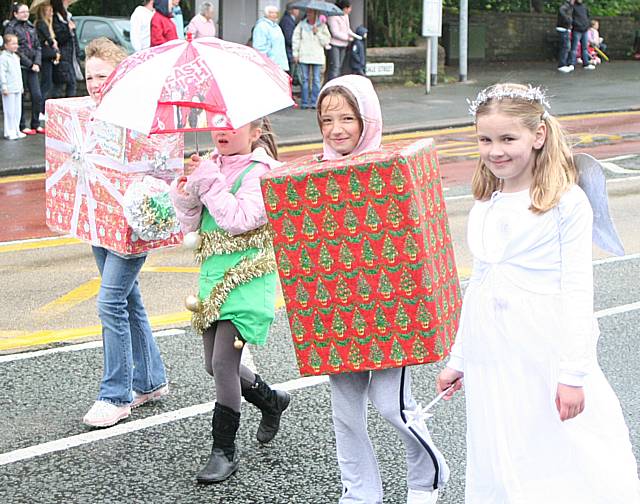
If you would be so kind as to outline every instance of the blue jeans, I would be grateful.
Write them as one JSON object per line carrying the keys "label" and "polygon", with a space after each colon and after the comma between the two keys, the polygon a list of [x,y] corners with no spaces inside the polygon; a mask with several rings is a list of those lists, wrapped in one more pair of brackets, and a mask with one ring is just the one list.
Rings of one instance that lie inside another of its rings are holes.
{"label": "blue jeans", "polygon": [[158,389],[167,383],[164,365],[156,342],[153,336],[142,300],[137,277],[147,257],[123,258],[106,249],[92,246],[93,253],[102,278],[97,301],[99,315],[102,325],[104,369],[98,399],[117,405],[125,405],[132,402],[132,390],[141,393],[148,393]]}
{"label": "blue jeans", "polygon": [[567,30],[558,32],[560,37],[560,44],[558,62],[558,67],[568,66],[570,45],[570,32]]}
{"label": "blue jeans", "polygon": [[344,61],[346,55],[347,47],[331,46],[331,48],[328,52],[329,58],[329,68],[328,72],[327,81],[338,77],[342,75],[342,69]]}
{"label": "blue jeans", "polygon": [[575,66],[577,59],[577,47],[579,42],[581,44],[581,48],[583,65],[585,66],[589,65],[590,59],[588,53],[588,37],[587,32],[581,32],[573,31],[572,36],[571,51],[571,55],[570,64]]}
{"label": "blue jeans", "polygon": [[[302,76],[301,91],[302,104],[300,105],[304,108],[311,107],[315,107],[321,86],[321,73],[322,65],[301,63]],[[311,98],[309,101],[309,82],[310,72],[312,73],[311,92]]]}

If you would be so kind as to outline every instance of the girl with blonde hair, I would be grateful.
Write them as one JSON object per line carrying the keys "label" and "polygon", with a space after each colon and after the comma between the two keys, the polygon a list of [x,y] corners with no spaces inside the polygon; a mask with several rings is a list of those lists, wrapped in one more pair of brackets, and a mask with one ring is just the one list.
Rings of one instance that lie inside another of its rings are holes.
{"label": "girl with blonde hair", "polygon": [[454,386],[447,399],[465,383],[467,420],[466,503],[478,504],[640,503],[637,467],[619,402],[598,365],[596,352],[599,332],[593,313],[592,245],[593,213],[590,200],[577,184],[578,174],[569,145],[560,125],[551,113],[543,90],[514,84],[500,84],[484,89],[470,107],[475,117],[480,159],[471,184],[476,201],[468,220],[468,244],[474,256],[473,272],[464,298],[459,330],[446,368],[437,376],[438,391]]}

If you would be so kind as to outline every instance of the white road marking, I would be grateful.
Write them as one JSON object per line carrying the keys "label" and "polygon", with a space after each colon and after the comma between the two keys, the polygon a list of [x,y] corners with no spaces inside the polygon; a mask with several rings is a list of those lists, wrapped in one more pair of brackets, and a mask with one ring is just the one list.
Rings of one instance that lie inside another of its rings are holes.
{"label": "white road marking", "polygon": [[[52,453],[134,432],[211,412],[214,407],[214,402],[208,402],[138,420],[118,424],[112,427],[88,432],[0,454],[0,466],[14,463]],[[273,385],[276,389],[291,391],[311,387],[328,382],[328,378],[324,376],[315,376],[296,379]]]}

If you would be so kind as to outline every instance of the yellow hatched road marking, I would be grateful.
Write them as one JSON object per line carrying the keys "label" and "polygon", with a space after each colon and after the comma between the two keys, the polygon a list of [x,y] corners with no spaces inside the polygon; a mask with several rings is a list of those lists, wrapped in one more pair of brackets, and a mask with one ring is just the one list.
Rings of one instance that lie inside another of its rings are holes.
{"label": "yellow hatched road marking", "polygon": [[75,238],[58,238],[56,239],[49,239],[28,241],[16,243],[12,243],[4,245],[0,245],[0,253],[4,253],[37,249],[78,244],[85,243]]}
{"label": "yellow hatched road marking", "polygon": [[47,177],[45,173],[39,173],[33,174],[12,176],[4,177],[0,178],[0,184],[5,184],[17,182],[24,182],[34,180],[43,180]]}
{"label": "yellow hatched road marking", "polygon": [[200,270],[200,268],[196,266],[190,267],[184,267],[162,266],[148,266],[144,265],[141,271],[144,272],[154,273],[158,272],[165,273],[198,273]]}
{"label": "yellow hatched road marking", "polygon": [[96,296],[98,293],[100,286],[100,278],[98,277],[92,279],[53,301],[37,309],[36,313],[40,315],[51,315],[64,313],[73,307]]}

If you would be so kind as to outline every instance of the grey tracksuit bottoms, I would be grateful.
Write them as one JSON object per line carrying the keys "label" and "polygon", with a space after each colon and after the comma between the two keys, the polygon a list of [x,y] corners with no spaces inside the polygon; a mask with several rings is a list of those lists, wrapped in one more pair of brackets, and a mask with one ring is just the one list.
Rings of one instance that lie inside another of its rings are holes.
{"label": "grey tracksuit bottoms", "polygon": [[340,467],[343,491],[339,504],[383,504],[383,494],[377,461],[367,430],[367,405],[369,400],[385,419],[398,430],[406,449],[408,488],[430,491],[440,487],[449,479],[449,469],[443,456],[435,446],[426,428],[418,429],[410,423],[406,411],[414,411],[417,406],[411,392],[410,368],[393,368],[381,370],[330,375],[331,394],[338,463]]}

